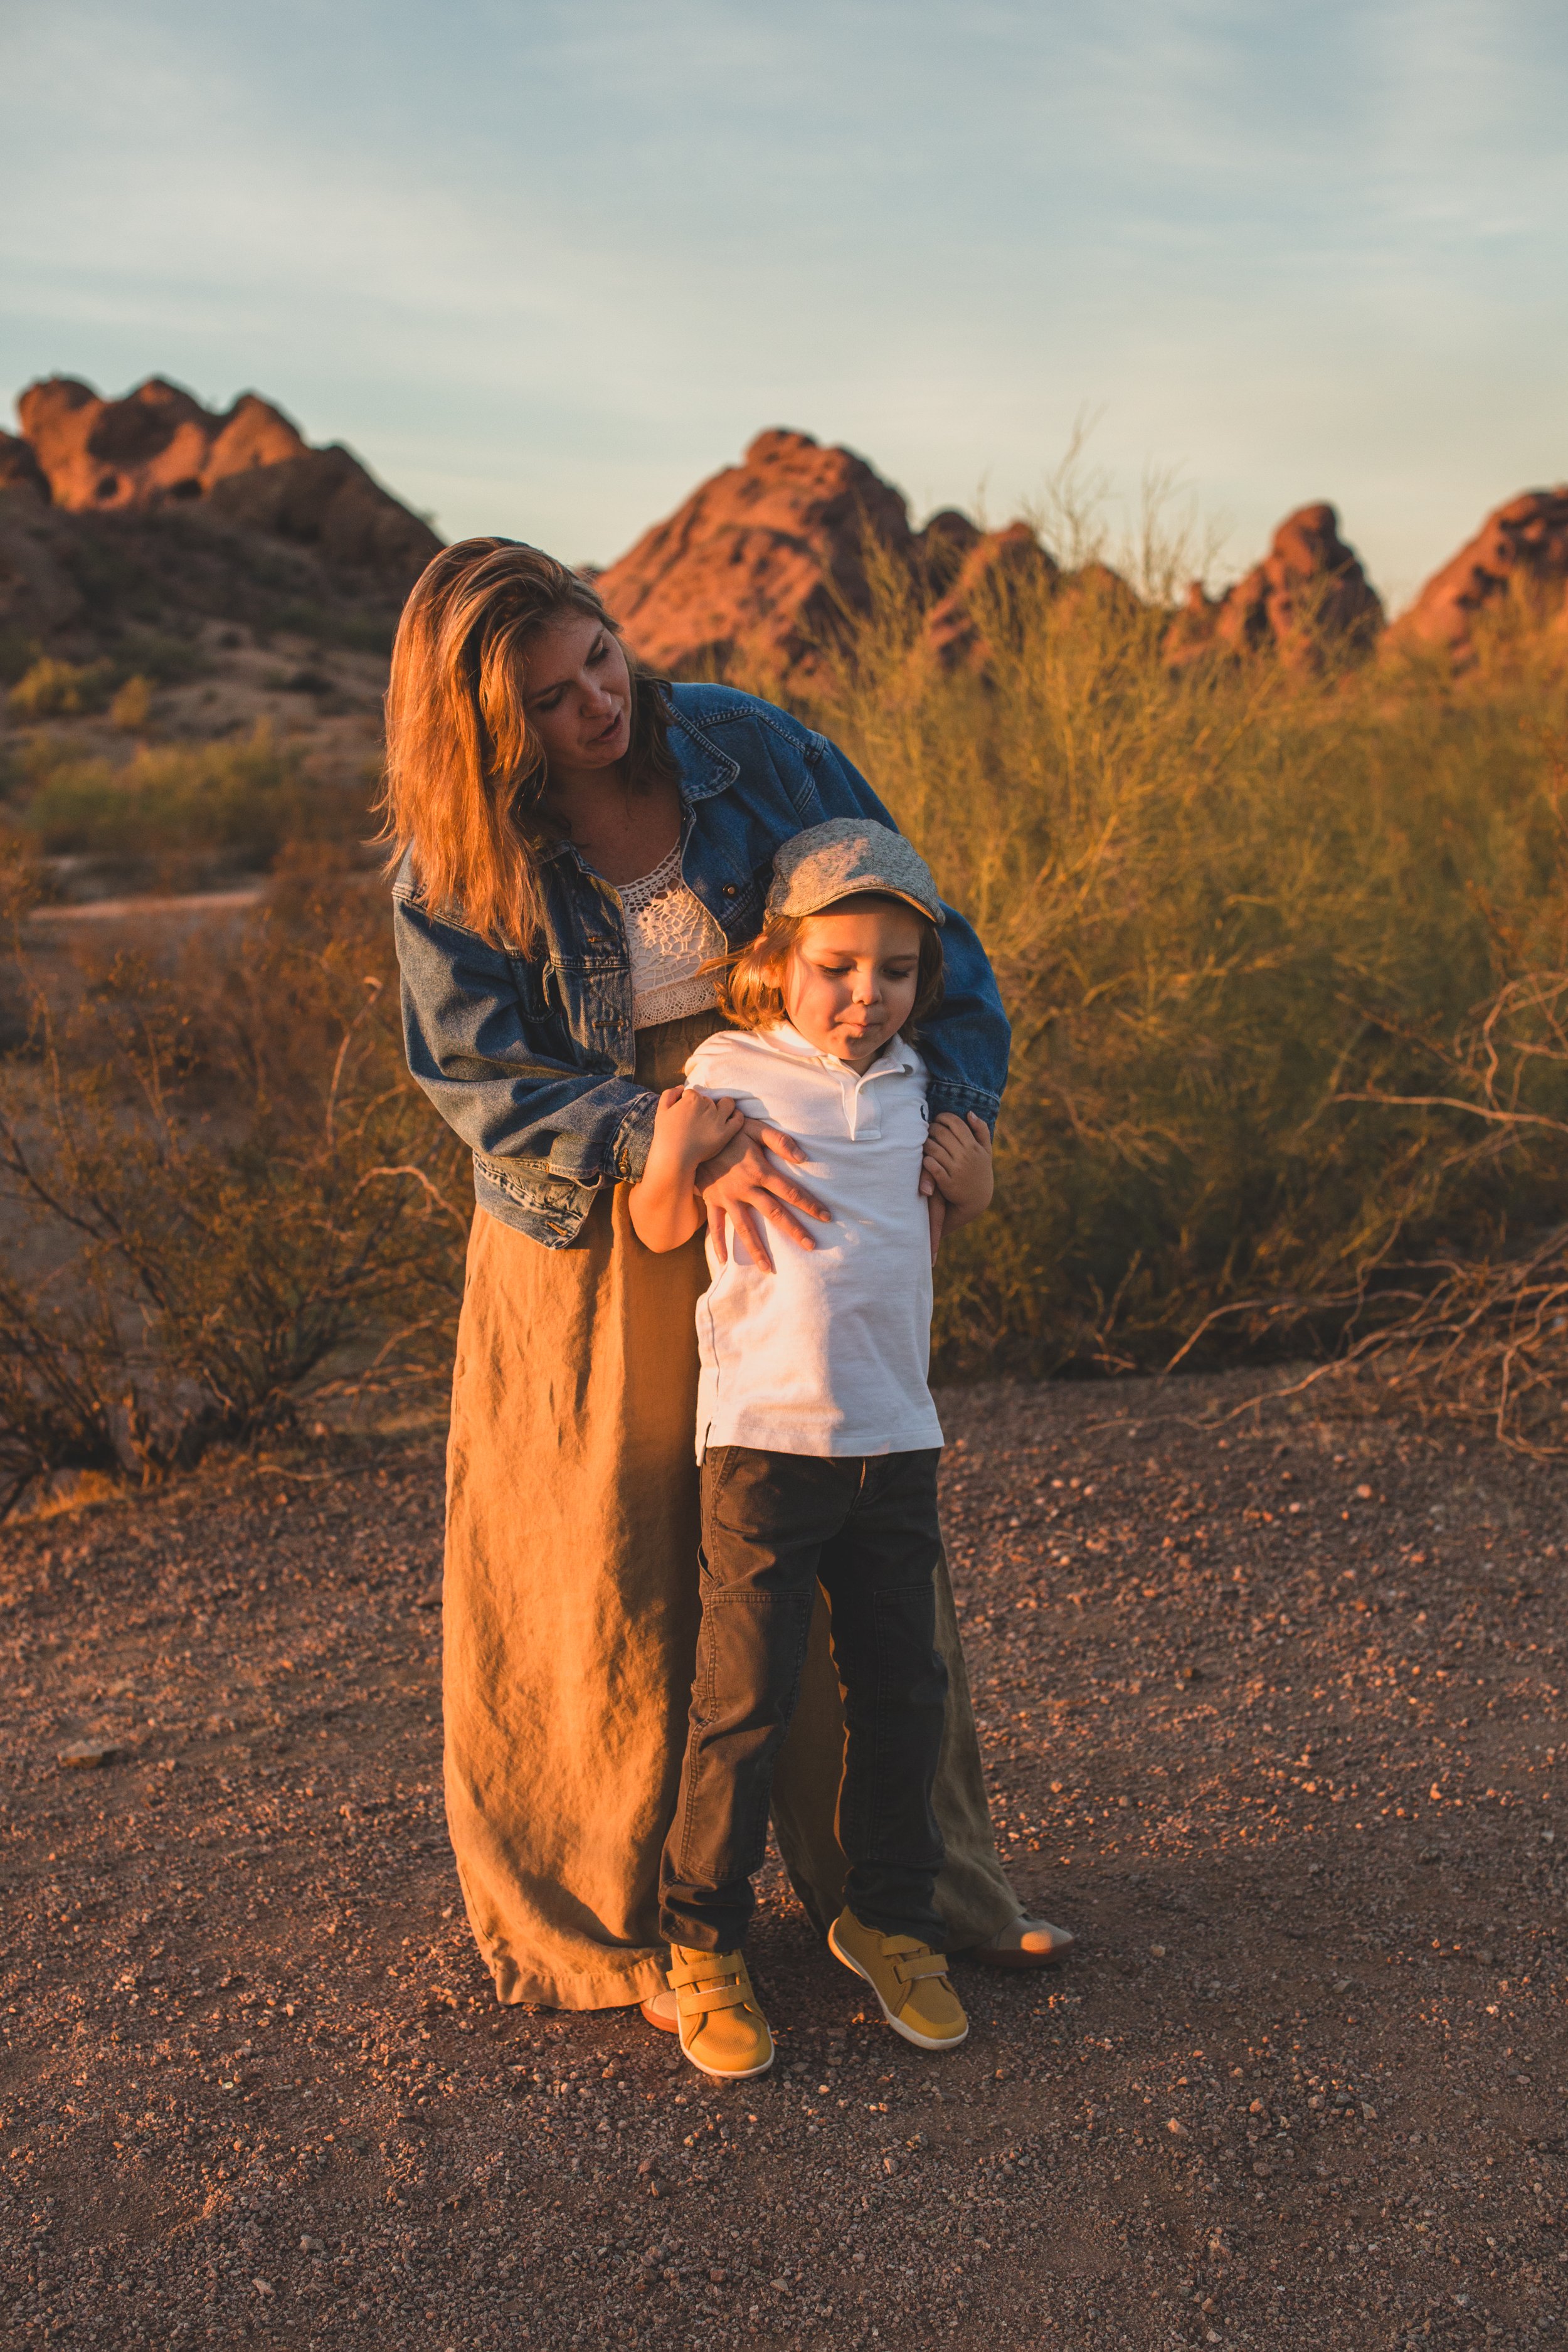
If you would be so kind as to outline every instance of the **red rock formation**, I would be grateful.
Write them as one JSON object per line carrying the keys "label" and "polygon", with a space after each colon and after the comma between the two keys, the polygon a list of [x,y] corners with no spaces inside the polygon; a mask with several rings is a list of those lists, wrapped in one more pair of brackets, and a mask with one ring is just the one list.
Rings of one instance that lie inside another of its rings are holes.
{"label": "red rock formation", "polygon": [[74,512],[144,511],[197,500],[218,516],[314,547],[331,562],[409,583],[441,544],[428,527],[380,488],[345,448],[312,449],[285,415],[252,393],[241,395],[226,414],[210,411],[183,389],[153,377],[121,400],[104,400],[79,380],[58,378],[29,385],[16,403],[25,442],[57,508]]}
{"label": "red rock formation", "polygon": [[905,499],[865,462],[847,449],[823,446],[805,434],[776,430],[758,436],[741,464],[713,477],[595,581],[637,652],[656,667],[679,671],[741,666],[755,677],[810,673],[842,616],[870,610],[876,565],[887,562],[929,610],[926,642],[943,667],[984,664],[989,654],[985,635],[1006,595],[1057,578],[1056,567],[1025,523],[984,535],[957,509],[939,510],[918,534],[910,531]]}
{"label": "red rock formation", "polygon": [[144,509],[175,499],[198,498],[232,472],[305,455],[307,444],[285,416],[253,394],[243,395],[225,415],[211,412],[180,388],[153,377],[121,400],[103,400],[83,383],[60,377],[30,385],[16,403],[24,435],[33,448],[58,505],[73,512],[127,507]]}
{"label": "red rock formation", "polygon": [[1234,656],[1272,649],[1290,662],[1315,665],[1329,648],[1361,653],[1370,650],[1384,625],[1383,606],[1352,550],[1339,538],[1338,516],[1332,506],[1320,501],[1294,511],[1277,530],[1268,556],[1217,600],[1208,599],[1200,583],[1194,583],[1165,638],[1166,659],[1178,667],[1212,654]]}
{"label": "red rock formation", "polygon": [[984,536],[969,517],[955,509],[942,509],[932,515],[913,540],[916,578],[927,593],[941,599],[954,586],[968,556]]}
{"label": "red rock formation", "polygon": [[1057,586],[1062,578],[1058,568],[1028,525],[1019,520],[1001,530],[975,536],[949,592],[931,609],[925,623],[925,643],[931,656],[946,670],[963,667],[984,668],[994,656],[990,633],[1015,604]]}
{"label": "red rock formation", "polygon": [[27,441],[0,430],[0,492],[23,487],[35,492],[47,501],[49,497],[48,484]]}
{"label": "red rock formation", "polygon": [[0,634],[24,645],[47,642],[53,631],[74,625],[80,617],[85,602],[79,580],[74,574],[60,542],[69,528],[65,519],[55,517],[48,509],[47,489],[25,479],[0,488]]}
{"label": "red rock formation", "polygon": [[911,562],[914,545],[903,498],[848,449],[822,446],[807,435],[775,429],[762,434],[748,446],[743,462],[714,476],[598,577],[597,586],[636,651],[655,667],[684,671],[742,661],[753,670],[782,672],[810,663],[842,608],[863,613],[872,599],[867,569],[874,542],[902,566]]}
{"label": "red rock formation", "polygon": [[216,517],[256,528],[314,549],[331,564],[405,579],[409,585],[441,544],[428,526],[380,488],[347,449],[335,445],[279,462],[233,471],[215,482],[205,503]]}
{"label": "red rock formation", "polygon": [[1531,620],[1568,632],[1568,485],[1521,494],[1489,515],[1478,534],[1428,581],[1411,607],[1388,633],[1390,645],[1437,648],[1461,667],[1474,657],[1474,621],[1489,606],[1496,610],[1509,598],[1519,600]]}

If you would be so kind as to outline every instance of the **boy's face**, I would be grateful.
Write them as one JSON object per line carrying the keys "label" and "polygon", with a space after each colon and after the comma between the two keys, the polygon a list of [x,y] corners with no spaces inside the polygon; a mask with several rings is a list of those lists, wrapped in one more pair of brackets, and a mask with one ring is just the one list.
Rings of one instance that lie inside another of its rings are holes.
{"label": "boy's face", "polygon": [[800,1034],[817,1050],[864,1071],[910,1015],[918,989],[921,935],[920,917],[896,900],[882,899],[833,908],[806,919],[790,951],[782,984],[787,1016]]}

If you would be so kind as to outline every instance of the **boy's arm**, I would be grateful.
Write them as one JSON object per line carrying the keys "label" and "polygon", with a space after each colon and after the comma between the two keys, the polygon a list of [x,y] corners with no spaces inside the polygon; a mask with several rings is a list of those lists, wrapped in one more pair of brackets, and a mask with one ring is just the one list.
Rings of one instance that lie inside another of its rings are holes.
{"label": "boy's arm", "polygon": [[641,1180],[630,1190],[629,1213],[634,1232],[647,1248],[661,1253],[677,1248],[697,1231],[704,1213],[693,1184],[696,1162],[687,1166],[676,1152],[660,1152],[656,1136]]}
{"label": "boy's arm", "polygon": [[673,1250],[690,1238],[705,1221],[706,1212],[694,1186],[697,1168],[724,1146],[743,1125],[742,1117],[731,1100],[716,1101],[678,1087],[659,1096],[652,1140],[642,1177],[630,1190],[629,1213],[634,1231],[646,1246],[658,1253]]}

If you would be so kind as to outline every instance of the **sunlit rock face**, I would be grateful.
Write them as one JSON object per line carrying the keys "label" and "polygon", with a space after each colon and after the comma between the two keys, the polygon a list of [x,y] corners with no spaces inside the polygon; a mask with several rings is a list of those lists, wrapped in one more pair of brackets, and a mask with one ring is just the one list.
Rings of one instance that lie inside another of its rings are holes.
{"label": "sunlit rock face", "polygon": [[297,458],[308,451],[304,438],[281,413],[252,394],[243,394],[225,415],[210,411],[186,392],[159,378],[150,379],[124,398],[105,400],[79,380],[55,377],[31,385],[19,396],[16,413],[56,505],[72,511],[131,507],[143,509],[202,496],[232,473]]}
{"label": "sunlit rock face", "polygon": [[188,506],[315,550],[330,562],[409,584],[441,543],[426,524],[387,494],[346,448],[312,448],[283,413],[254,394],[244,394],[224,413],[208,409],[185,390],[153,377],[122,399],[104,399],[85,383],[61,376],[32,384],[17,399],[21,439],[7,436],[0,451],[0,488],[28,481],[62,511],[72,513],[143,513]]}
{"label": "sunlit rock face", "polygon": [[943,669],[987,669],[994,660],[994,633],[1023,602],[1057,590],[1064,576],[1028,525],[1019,520],[1002,529],[974,535],[949,589],[930,610],[925,622],[924,646],[931,658]]}
{"label": "sunlit rock face", "polygon": [[1193,583],[1165,637],[1165,653],[1174,667],[1202,659],[1273,651],[1296,666],[1315,667],[1330,655],[1363,654],[1372,649],[1384,627],[1384,608],[1353,549],[1341,540],[1336,509],[1320,500],[1291,512],[1276,530],[1268,556],[1218,599],[1208,598],[1199,583]]}
{"label": "sunlit rock face", "polygon": [[1484,613],[1499,618],[1506,607],[1528,633],[1544,632],[1568,638],[1568,484],[1523,493],[1502,505],[1486,519],[1479,532],[1426,583],[1412,606],[1389,632],[1391,645],[1442,651],[1460,668],[1475,658],[1477,623]]}
{"label": "sunlit rock face", "polygon": [[1056,569],[1025,523],[985,534],[957,509],[942,509],[921,531],[912,530],[904,497],[856,453],[789,430],[760,434],[739,464],[718,472],[595,581],[635,650],[652,667],[683,674],[742,670],[752,677],[809,676],[839,640],[846,624],[870,612],[880,590],[925,615],[923,650],[949,667],[986,658],[984,615],[995,608],[1000,583],[1053,575]]}
{"label": "sunlit rock face", "polygon": [[915,551],[904,499],[871,467],[847,449],[823,446],[805,434],[774,429],[756,436],[741,463],[712,476],[598,578],[597,586],[637,653],[655,668],[679,671],[721,670],[742,660],[752,669],[785,673],[810,663],[833,632],[837,612],[865,613],[872,601],[868,571],[878,548],[893,563],[907,568]]}

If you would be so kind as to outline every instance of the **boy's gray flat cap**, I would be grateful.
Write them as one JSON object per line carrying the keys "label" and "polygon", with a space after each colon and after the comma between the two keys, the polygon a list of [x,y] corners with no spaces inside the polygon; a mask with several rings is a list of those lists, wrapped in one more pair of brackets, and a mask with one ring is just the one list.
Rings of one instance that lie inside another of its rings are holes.
{"label": "boy's gray flat cap", "polygon": [[939,926],[945,919],[929,866],[909,842],[890,828],[871,821],[836,819],[804,831],[783,844],[775,855],[765,911],[767,918],[807,916],[850,896],[869,892],[889,893],[905,900]]}

